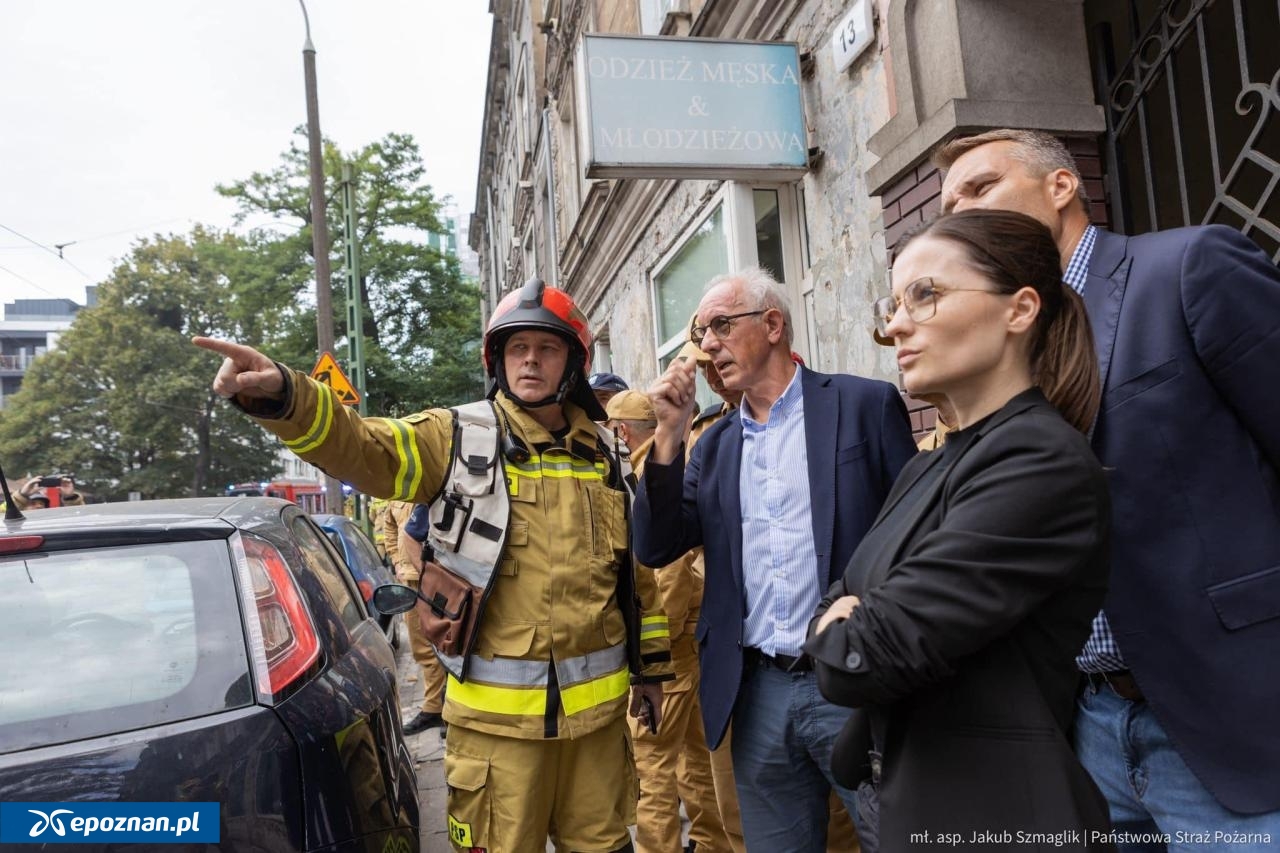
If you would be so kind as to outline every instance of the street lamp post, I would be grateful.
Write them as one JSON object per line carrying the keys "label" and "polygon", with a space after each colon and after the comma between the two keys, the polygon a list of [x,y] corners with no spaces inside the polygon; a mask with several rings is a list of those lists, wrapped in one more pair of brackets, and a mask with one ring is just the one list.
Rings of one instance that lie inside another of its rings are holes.
{"label": "street lamp post", "polygon": [[[309,144],[310,202],[316,277],[317,342],[320,353],[333,352],[334,339],[331,292],[331,274],[329,254],[321,136],[319,124],[315,50],[311,38],[308,14],[303,0],[299,0],[304,17],[306,36],[303,49],[306,104]],[[340,514],[343,510],[343,497],[341,484],[336,478],[325,475],[327,512]]]}

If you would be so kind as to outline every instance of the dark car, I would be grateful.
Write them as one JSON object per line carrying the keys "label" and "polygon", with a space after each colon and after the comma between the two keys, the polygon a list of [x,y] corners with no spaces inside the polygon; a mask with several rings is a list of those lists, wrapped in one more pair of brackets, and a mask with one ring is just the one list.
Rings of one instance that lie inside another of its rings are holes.
{"label": "dark car", "polygon": [[373,604],[373,591],[379,586],[395,583],[395,578],[376,548],[357,523],[344,515],[312,513],[311,518],[320,527],[343,556],[346,564],[354,579],[370,612],[378,622],[384,634],[394,647],[399,648],[398,621],[397,615],[381,613]]}
{"label": "dark car", "polygon": [[417,850],[419,816],[414,768],[401,731],[394,656],[339,556],[322,532],[292,503],[270,498],[242,497],[106,504],[37,511],[0,529],[0,802],[213,802],[219,804],[220,849],[234,851]]}

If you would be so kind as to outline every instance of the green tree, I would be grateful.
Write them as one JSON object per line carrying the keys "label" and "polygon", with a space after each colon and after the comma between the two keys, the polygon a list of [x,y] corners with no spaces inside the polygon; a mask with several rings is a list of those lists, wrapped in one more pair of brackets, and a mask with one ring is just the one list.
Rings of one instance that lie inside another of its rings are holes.
{"label": "green tree", "polygon": [[[341,210],[338,203],[342,162],[353,162],[357,185],[357,232],[360,254],[367,408],[372,415],[401,415],[432,406],[448,406],[474,399],[483,394],[484,382],[479,353],[480,323],[480,290],[462,277],[457,261],[424,243],[428,232],[440,230],[437,201],[425,179],[425,168],[417,144],[410,135],[391,134],[347,156],[329,141],[323,145],[334,278],[329,284],[333,297],[337,359],[346,365],[345,295],[340,258],[344,239]],[[237,203],[240,223],[259,213],[298,227],[293,233],[273,235],[277,250],[284,256],[309,255],[312,249],[309,168],[305,130],[300,127],[277,168],[216,188]],[[305,370],[315,361],[314,300],[307,298],[306,309],[284,317],[267,344],[271,356]]]}
{"label": "green tree", "polygon": [[98,290],[99,304],[82,310],[55,350],[35,360],[21,387],[0,415],[0,442],[11,474],[70,472],[94,495],[121,500],[134,490],[149,498],[219,494],[228,482],[269,478],[275,469],[276,440],[213,394],[209,385],[215,366],[208,354],[189,344],[191,334],[206,334],[256,342],[285,321],[292,276],[297,276],[298,259],[274,253],[274,242],[255,234],[245,238],[197,226],[188,237],[160,236],[140,241]]}

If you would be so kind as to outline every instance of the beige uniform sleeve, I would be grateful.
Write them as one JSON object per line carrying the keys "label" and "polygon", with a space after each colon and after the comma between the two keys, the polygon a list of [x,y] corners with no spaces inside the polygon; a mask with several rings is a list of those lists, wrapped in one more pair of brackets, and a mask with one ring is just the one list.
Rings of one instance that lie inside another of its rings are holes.
{"label": "beige uniform sleeve", "polygon": [[310,463],[366,494],[414,503],[428,503],[438,494],[451,460],[452,414],[445,409],[435,409],[400,418],[363,418],[350,407],[342,405],[334,391],[298,371],[290,370],[286,376],[292,391],[279,417],[255,416],[255,420],[282,440],[286,448]]}

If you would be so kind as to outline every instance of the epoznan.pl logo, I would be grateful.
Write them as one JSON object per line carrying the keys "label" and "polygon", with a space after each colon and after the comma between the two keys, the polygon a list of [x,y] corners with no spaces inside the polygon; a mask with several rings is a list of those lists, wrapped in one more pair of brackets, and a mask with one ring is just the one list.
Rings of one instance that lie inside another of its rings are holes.
{"label": "epoznan.pl logo", "polygon": [[59,836],[65,836],[65,829],[58,817],[63,814],[74,814],[70,809],[55,809],[51,814],[39,810],[29,809],[27,810],[40,818],[32,828],[29,833],[31,837],[37,837],[43,833],[45,829],[50,828]]}
{"label": "epoznan.pl logo", "polygon": [[59,844],[128,842],[168,843],[218,842],[220,838],[218,803],[68,802],[58,803],[0,802],[0,844]]}

